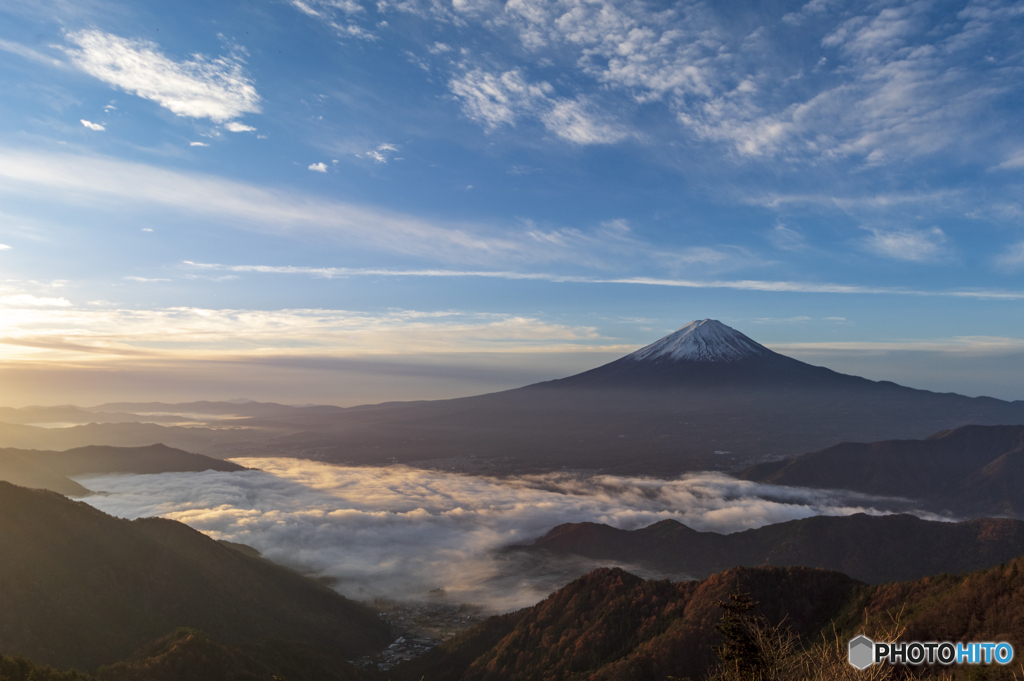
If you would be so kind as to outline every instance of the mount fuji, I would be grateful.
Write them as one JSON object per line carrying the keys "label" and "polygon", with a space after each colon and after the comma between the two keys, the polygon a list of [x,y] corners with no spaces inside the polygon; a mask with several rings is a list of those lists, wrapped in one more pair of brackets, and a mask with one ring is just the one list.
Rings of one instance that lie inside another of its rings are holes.
{"label": "mount fuji", "polygon": [[1024,423],[1024,403],[930,392],[844,374],[805,363],[773,351],[717,320],[705,319],[689,323],[673,333],[615,361],[577,375],[489,395],[430,402],[386,404],[349,409],[335,419],[335,453],[320,452],[326,460],[366,461],[389,457],[394,461],[423,465],[433,459],[457,469],[518,472],[564,468],[595,469],[635,474],[672,475],[688,470],[737,469],[754,462],[779,459],[818,450],[840,442],[922,437],[967,424],[992,425]]}
{"label": "mount fuji", "polygon": [[667,389],[689,386],[699,386],[710,391],[720,386],[772,387],[777,388],[801,384],[808,386],[830,384],[862,385],[878,383],[807,364],[768,349],[740,332],[716,320],[705,319],[691,322],[673,333],[611,363],[551,384],[576,387],[630,389],[652,388]]}

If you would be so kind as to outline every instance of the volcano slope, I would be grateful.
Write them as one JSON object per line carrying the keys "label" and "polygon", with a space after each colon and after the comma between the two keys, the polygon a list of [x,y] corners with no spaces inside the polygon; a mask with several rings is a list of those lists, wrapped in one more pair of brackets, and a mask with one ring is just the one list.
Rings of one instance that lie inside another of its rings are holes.
{"label": "volcano slope", "polygon": [[940,430],[967,424],[1024,424],[1024,403],[924,391],[839,373],[777,354],[716,320],[703,320],[690,324],[651,345],[607,365],[571,377],[494,394],[444,401],[387,404],[347,409],[330,417],[329,421],[279,439],[284,451],[305,451],[327,461],[363,463],[398,462],[421,464],[437,461],[473,462],[476,469],[515,472],[565,467],[634,474],[671,475],[687,470],[736,469],[749,462],[790,457],[840,442],[923,437]]}

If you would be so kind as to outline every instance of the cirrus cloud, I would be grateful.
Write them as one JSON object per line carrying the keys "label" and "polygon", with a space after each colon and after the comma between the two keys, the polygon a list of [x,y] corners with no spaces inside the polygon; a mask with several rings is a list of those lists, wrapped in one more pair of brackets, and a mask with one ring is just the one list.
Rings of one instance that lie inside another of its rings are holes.
{"label": "cirrus cloud", "polygon": [[937,227],[924,230],[907,229],[888,231],[871,229],[872,235],[864,240],[865,247],[870,251],[889,258],[915,262],[924,262],[937,260],[946,254],[945,244],[947,239],[943,231]]}

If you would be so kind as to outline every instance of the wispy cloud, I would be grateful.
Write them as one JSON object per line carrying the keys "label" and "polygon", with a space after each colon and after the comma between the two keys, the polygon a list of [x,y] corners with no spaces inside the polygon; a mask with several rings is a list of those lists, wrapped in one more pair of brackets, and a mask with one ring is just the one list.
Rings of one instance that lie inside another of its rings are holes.
{"label": "wispy cloud", "polygon": [[[733,158],[818,163],[850,159],[869,168],[954,149],[968,155],[979,140],[1001,145],[978,121],[999,108],[1005,122],[1013,110],[1009,93],[1018,92],[1019,55],[1013,47],[1020,10],[1012,1],[972,0],[956,14],[938,10],[930,3],[890,4],[813,2],[780,16],[769,10],[751,14],[761,21],[756,30],[737,25],[726,10],[703,2],[668,5],[608,0],[516,0],[506,3],[460,1],[449,5],[430,0],[383,0],[375,4],[378,14],[397,12],[486,32],[491,41],[520,43],[503,51],[523,55],[488,69],[465,58],[454,64],[449,57],[460,47],[452,42],[423,44],[438,68],[450,71],[449,87],[466,115],[491,131],[529,117],[542,121],[548,131],[579,144],[610,143],[629,138],[630,124],[620,120],[631,104],[665,106],[692,137],[725,146]],[[329,25],[350,22],[354,9],[328,0],[310,0],[295,7]],[[538,64],[560,69],[559,80],[544,76],[561,89],[571,82],[571,96],[557,96],[548,82],[535,76]],[[1016,168],[1016,157],[997,167]],[[808,48],[793,51],[793,40]]]}
{"label": "wispy cloud", "polygon": [[775,225],[768,236],[770,242],[779,249],[790,251],[801,251],[807,248],[806,240],[802,234],[780,222]]}
{"label": "wispy cloud", "polygon": [[111,85],[155,102],[180,116],[209,119],[219,123],[227,122],[244,114],[261,112],[260,98],[250,78],[245,74],[240,56],[232,55],[210,59],[198,54],[188,61],[174,61],[163,54],[157,44],[147,41],[129,39],[92,29],[66,33],[66,39],[74,46],[66,50],[73,64],[85,72]]}
{"label": "wispy cloud", "polygon": [[1004,355],[1024,353],[1024,338],[985,336],[956,336],[958,337],[923,340],[914,339],[875,341],[818,342],[806,343],[781,343],[771,344],[772,349],[785,354],[805,354],[818,355],[860,353],[925,352],[977,356]]}
{"label": "wispy cloud", "polygon": [[[347,247],[358,246],[430,260],[476,267],[481,265],[507,267],[546,262],[563,262],[610,271],[620,270],[624,260],[646,266],[666,266],[680,258],[694,260],[692,250],[659,248],[635,234],[621,221],[608,221],[587,229],[571,228],[541,229],[529,221],[501,225],[435,220],[293,192],[284,192],[202,174],[191,174],[105,158],[0,149],[0,192],[19,192],[23,197],[35,192],[48,199],[120,210],[125,205],[138,205],[202,215],[206,219],[229,220],[241,228],[344,239]],[[754,264],[755,258],[733,251],[734,259],[721,258],[710,268],[717,271]],[[313,172],[326,172],[330,166],[321,161],[308,168]]]}
{"label": "wispy cloud", "polygon": [[602,120],[602,114],[595,115],[584,100],[556,99],[549,109],[541,114],[540,118],[546,128],[564,140],[580,145],[597,144],[612,144],[620,141],[631,135],[623,126]]}
{"label": "wispy cloud", "polygon": [[1024,168],[1024,150],[1016,152],[1004,161],[993,168],[995,170],[1012,170]]}
{"label": "wispy cloud", "polygon": [[902,229],[894,231],[872,230],[872,235],[864,240],[865,247],[870,251],[883,256],[894,259],[917,262],[935,261],[945,255],[946,251],[945,247],[946,239],[945,235],[941,229],[936,227],[925,230]]}
{"label": "wispy cloud", "polygon": [[553,87],[546,83],[531,84],[526,81],[520,71],[512,70],[496,74],[477,68],[468,71],[450,80],[449,87],[453,94],[461,100],[463,111],[467,116],[492,131],[503,125],[513,125],[518,117],[524,113],[531,112],[538,106],[538,102],[546,102],[553,91]]}
{"label": "wispy cloud", "polygon": [[[321,21],[341,38],[354,38],[371,41],[376,40],[377,36],[371,31],[360,25],[356,20],[359,15],[365,14],[365,10],[361,4],[355,0],[291,0],[290,4],[304,14]],[[385,3],[381,1],[377,6],[382,7]]]}
{"label": "wispy cloud", "polygon": [[64,308],[71,307],[71,302],[64,298],[40,296],[24,293],[12,293],[4,294],[0,293],[0,309],[10,310],[24,308],[28,309],[49,308]]}
{"label": "wispy cloud", "polygon": [[1008,247],[1005,252],[995,258],[995,264],[997,268],[1009,271],[1016,271],[1024,269],[1024,240]]}
{"label": "wispy cloud", "polygon": [[105,200],[115,209],[127,204],[158,206],[210,218],[234,220],[240,227],[294,233],[311,232],[345,239],[349,246],[355,244],[427,258],[479,262],[501,259],[528,260],[538,257],[550,257],[550,251],[531,250],[529,242],[500,234],[486,226],[435,222],[371,207],[274,190],[203,174],[188,174],[147,165],[102,158],[4,149],[0,156],[0,192],[16,191],[26,195],[34,190],[51,199],[55,189],[60,200],[93,205]]}
{"label": "wispy cloud", "polygon": [[96,131],[103,131],[106,129],[104,125],[96,123],[83,119],[79,120],[83,126],[91,130]]}
{"label": "wispy cloud", "polygon": [[[600,336],[593,327],[567,325],[528,316],[450,311],[434,312],[395,309],[382,313],[321,309],[254,310],[250,309],[159,308],[146,310],[78,308],[63,298],[49,298],[26,294],[0,295],[0,359],[35,358],[57,362],[75,360],[85,354],[93,357],[146,356],[171,360],[175,359],[289,357],[355,357],[463,352],[610,351],[627,349]],[[128,276],[130,280],[146,283],[162,280]]]}
{"label": "wispy cloud", "polygon": [[704,289],[716,288],[755,291],[863,295],[893,295],[923,297],[951,297],[1002,300],[1024,300],[1024,291],[988,289],[964,290],[936,290],[930,291],[906,288],[789,281],[753,280],[700,280],[642,277],[623,277],[613,278],[506,271],[425,269],[351,268],[253,265],[230,265],[184,261],[184,265],[201,269],[278,274],[296,274],[327,278],[338,278],[362,276],[428,277],[474,277],[516,280],[535,280],[563,283],[616,284]]}
{"label": "wispy cloud", "polygon": [[531,117],[539,119],[548,130],[564,140],[580,145],[616,143],[630,134],[622,126],[604,120],[608,116],[593,113],[585,100],[557,97],[553,87],[547,82],[529,83],[518,69],[496,74],[475,67],[449,80],[449,89],[461,101],[464,114],[492,131],[504,125],[514,126],[519,117]]}
{"label": "wispy cloud", "polygon": [[386,164],[393,154],[400,149],[397,145],[389,143],[382,143],[374,149],[368,151],[360,156],[370,159],[377,163]]}
{"label": "wispy cloud", "polygon": [[61,61],[42,54],[35,50],[19,43],[6,40],[0,40],[0,50],[17,55],[28,60],[47,66],[58,67],[66,66]]}

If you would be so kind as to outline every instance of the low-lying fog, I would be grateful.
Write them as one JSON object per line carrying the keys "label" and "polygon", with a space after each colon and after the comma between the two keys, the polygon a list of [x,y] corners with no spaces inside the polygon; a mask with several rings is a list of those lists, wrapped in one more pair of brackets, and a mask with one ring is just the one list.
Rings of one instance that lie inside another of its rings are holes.
{"label": "low-lying fog", "polygon": [[336,588],[347,596],[363,599],[378,595],[401,600],[426,597],[429,591],[443,587],[450,602],[476,603],[498,612],[534,604],[558,587],[598,565],[585,560],[553,562],[517,552],[496,552],[506,545],[528,543],[560,523],[591,521],[631,530],[671,517],[693,528],[727,533],[814,515],[844,515],[858,512],[877,513],[891,501],[843,492],[785,488],[743,481],[713,472],[689,474],[673,480],[602,475],[583,477],[566,473],[502,478],[463,475],[403,467],[347,467],[287,458],[234,458],[235,463],[260,470],[240,472],[167,473],[152,475],[112,475],[77,479],[89,489],[102,493],[85,500],[106,513],[129,518],[160,515],[186,523],[212,537],[251,545],[273,561],[337,580]]}

